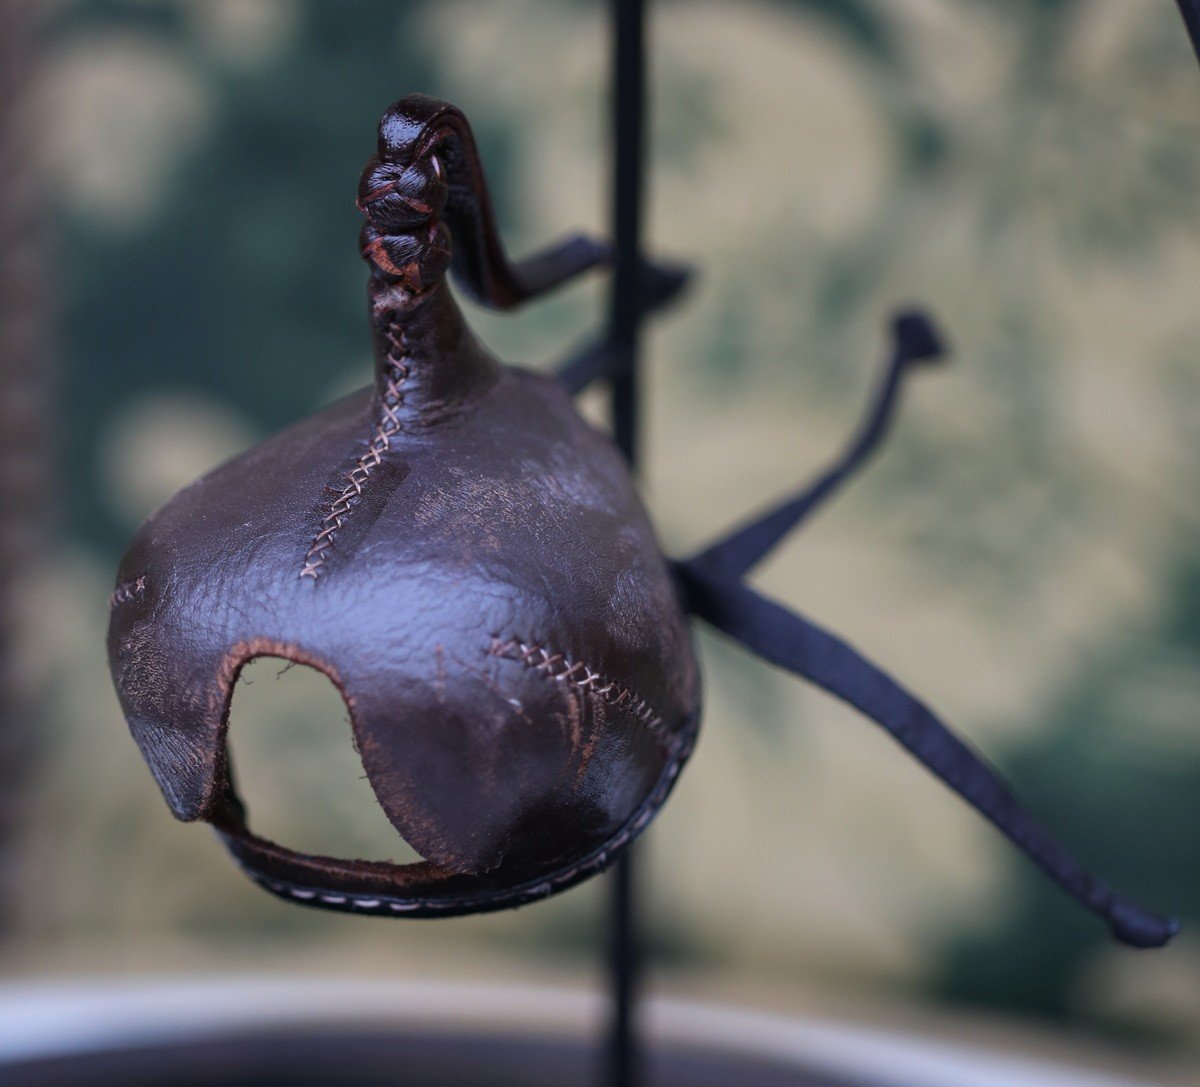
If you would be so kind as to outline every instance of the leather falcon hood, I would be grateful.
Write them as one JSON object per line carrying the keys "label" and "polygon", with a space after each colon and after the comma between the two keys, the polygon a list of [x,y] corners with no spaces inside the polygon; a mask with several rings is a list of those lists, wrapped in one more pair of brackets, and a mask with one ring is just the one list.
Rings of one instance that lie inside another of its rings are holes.
{"label": "leather falcon hood", "polygon": [[[176,817],[211,822],[247,873],[280,897],[328,908],[397,915],[441,915],[505,907],[545,896],[605,867],[661,806],[694,741],[699,709],[698,673],[679,591],[615,445],[581,418],[559,382],[499,363],[469,330],[443,276],[448,269],[472,296],[499,309],[514,306],[607,259],[607,248],[580,237],[514,266],[502,254],[471,132],[456,108],[413,95],[390,107],[380,124],[378,150],[358,186],[376,363],[374,383],[268,439],[187,487],[144,522],[120,565],[108,637],[111,670],[130,729]],[[424,860],[408,865],[305,855],[253,835],[233,784],[226,739],[232,690],[243,665],[263,655],[303,663],[327,674],[344,698],[366,775],[389,821]]]}

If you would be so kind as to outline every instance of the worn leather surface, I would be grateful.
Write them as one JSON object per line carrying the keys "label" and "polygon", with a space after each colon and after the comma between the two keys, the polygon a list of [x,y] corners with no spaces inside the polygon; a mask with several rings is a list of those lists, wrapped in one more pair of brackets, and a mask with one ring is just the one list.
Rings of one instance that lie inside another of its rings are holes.
{"label": "worn leather surface", "polygon": [[[111,671],[131,730],[175,815],[214,822],[245,869],[273,892],[314,906],[403,915],[464,912],[508,906],[553,892],[605,866],[659,808],[693,744],[699,709],[698,673],[679,594],[618,450],[582,419],[558,383],[499,363],[470,333],[441,275],[448,265],[447,200],[467,247],[464,277],[480,297],[505,306],[557,279],[581,250],[523,272],[499,261],[482,181],[462,115],[429,99],[406,99],[390,110],[359,194],[369,219],[362,246],[372,265],[371,320],[377,355],[376,383],[276,435],[187,487],[142,525],[120,566],[109,633]],[[277,656],[321,669],[342,692],[368,779],[390,821],[426,862],[408,866],[306,856],[257,838],[248,829],[227,766],[226,733],[231,692],[241,666],[258,656]],[[387,185],[399,177],[408,185],[401,200]]]}

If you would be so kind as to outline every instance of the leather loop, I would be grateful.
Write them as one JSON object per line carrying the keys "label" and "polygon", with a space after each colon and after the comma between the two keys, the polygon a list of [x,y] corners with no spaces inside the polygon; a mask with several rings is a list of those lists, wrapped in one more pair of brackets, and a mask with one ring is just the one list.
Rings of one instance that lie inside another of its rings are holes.
{"label": "leather loop", "polygon": [[[479,303],[506,310],[559,285],[610,258],[609,246],[582,236],[571,237],[516,264],[509,261],[500,242],[491,201],[474,137],[465,116],[454,106],[424,95],[410,95],[391,106],[380,121],[377,152],[360,177],[357,203],[367,217],[360,245],[376,279],[398,284],[415,294],[433,287],[450,267],[460,287]],[[444,222],[453,246],[446,245],[436,227]]]}

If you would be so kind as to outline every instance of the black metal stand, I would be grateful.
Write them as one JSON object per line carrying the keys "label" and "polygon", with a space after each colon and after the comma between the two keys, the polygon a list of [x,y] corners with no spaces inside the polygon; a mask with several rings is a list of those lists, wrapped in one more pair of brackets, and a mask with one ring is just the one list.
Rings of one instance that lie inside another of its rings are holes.
{"label": "black metal stand", "polygon": [[640,1082],[640,1047],[636,1024],[636,1013],[640,972],[640,952],[634,890],[634,854],[629,848],[610,874],[610,930],[609,935],[610,1015],[605,1082],[610,1087],[633,1087]]}
{"label": "black metal stand", "polygon": [[[645,0],[611,0],[613,41],[612,88],[613,194],[613,235],[615,251],[608,340],[619,365],[611,385],[611,417],[615,440],[633,467],[637,461],[638,388],[637,375],[641,322],[644,311],[641,295],[641,235],[644,170],[645,73]],[[640,954],[635,898],[633,849],[620,858],[611,877],[609,960],[611,1003],[605,1082],[611,1087],[635,1087],[639,1080],[639,1049],[635,1018],[640,968]]]}

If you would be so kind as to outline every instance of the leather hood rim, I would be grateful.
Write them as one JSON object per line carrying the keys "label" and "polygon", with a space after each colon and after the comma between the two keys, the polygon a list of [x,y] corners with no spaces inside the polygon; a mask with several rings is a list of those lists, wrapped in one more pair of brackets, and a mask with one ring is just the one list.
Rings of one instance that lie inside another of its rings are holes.
{"label": "leather hood rim", "polygon": [[687,719],[653,789],[612,838],[582,857],[539,876],[507,883],[487,876],[463,875],[424,861],[405,864],[340,859],[299,853],[254,835],[245,824],[242,809],[229,785],[229,803],[222,805],[223,815],[211,820],[221,840],[245,874],[269,893],[288,902],[338,912],[404,918],[450,917],[514,908],[559,893],[607,869],[646,828],[667,799],[695,744],[700,719],[698,711]]}

